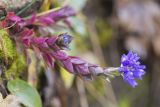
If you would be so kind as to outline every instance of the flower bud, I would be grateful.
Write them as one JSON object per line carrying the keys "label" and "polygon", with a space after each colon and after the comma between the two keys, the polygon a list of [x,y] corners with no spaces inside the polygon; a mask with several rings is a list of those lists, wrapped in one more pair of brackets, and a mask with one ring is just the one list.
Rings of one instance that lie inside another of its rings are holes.
{"label": "flower bud", "polygon": [[56,42],[57,45],[62,49],[66,50],[70,50],[69,47],[69,45],[72,40],[72,36],[68,35],[70,34],[65,33],[64,34],[60,34]]}

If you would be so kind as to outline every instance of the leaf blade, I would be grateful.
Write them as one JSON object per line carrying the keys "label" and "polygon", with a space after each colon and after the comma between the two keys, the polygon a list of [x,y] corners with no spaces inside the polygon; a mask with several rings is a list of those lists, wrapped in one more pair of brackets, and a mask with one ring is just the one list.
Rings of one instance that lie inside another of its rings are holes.
{"label": "leaf blade", "polygon": [[37,91],[24,81],[19,79],[14,79],[16,80],[12,80],[8,82],[7,87],[10,92],[19,98],[19,99],[25,106],[32,107],[42,107],[42,103],[39,95]]}

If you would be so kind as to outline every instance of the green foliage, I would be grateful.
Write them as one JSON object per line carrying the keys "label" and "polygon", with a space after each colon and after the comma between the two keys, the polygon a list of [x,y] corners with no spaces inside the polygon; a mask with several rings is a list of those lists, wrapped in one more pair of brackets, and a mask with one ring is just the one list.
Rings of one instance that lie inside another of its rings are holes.
{"label": "green foliage", "polygon": [[18,97],[22,104],[23,104],[28,107],[42,107],[42,103],[39,95],[37,91],[24,81],[19,79],[14,79],[16,80],[12,80],[8,82],[7,87],[9,91],[13,94]]}
{"label": "green foliage", "polygon": [[8,61],[12,61],[16,54],[16,52],[12,42],[11,39],[10,39],[8,34],[5,30],[1,29],[0,32],[0,60],[5,60],[6,63],[8,63]]}
{"label": "green foliage", "polygon": [[7,79],[11,78],[15,78],[19,76],[19,75],[23,70],[25,67],[25,61],[23,56],[21,55],[22,56],[17,56],[15,60],[13,62],[9,68],[9,70],[8,68],[5,72],[5,76]]}

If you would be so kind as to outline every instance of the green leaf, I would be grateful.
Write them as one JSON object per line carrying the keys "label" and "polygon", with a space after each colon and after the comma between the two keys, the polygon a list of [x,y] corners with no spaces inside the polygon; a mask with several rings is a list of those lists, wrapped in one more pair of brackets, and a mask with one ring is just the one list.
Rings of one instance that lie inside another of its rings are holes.
{"label": "green leaf", "polygon": [[14,79],[16,80],[12,80],[8,82],[7,87],[9,91],[13,94],[18,97],[22,104],[23,104],[28,107],[42,107],[42,103],[39,95],[37,91],[24,81],[19,79]]}

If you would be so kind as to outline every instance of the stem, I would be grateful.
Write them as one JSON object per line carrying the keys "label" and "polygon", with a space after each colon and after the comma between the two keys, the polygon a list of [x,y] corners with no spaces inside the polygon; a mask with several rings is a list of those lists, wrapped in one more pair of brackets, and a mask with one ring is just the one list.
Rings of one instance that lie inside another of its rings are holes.
{"label": "stem", "polygon": [[102,71],[104,72],[100,72],[96,74],[100,76],[106,76],[104,77],[109,76],[113,76],[113,72],[118,71],[118,67],[109,67],[107,68],[106,68]]}
{"label": "stem", "polygon": [[109,73],[113,72],[118,71],[118,67],[109,67],[105,69],[104,68],[104,73]]}
{"label": "stem", "polygon": [[[47,11],[43,12],[37,14],[36,17],[44,16],[45,15],[58,10],[60,9],[60,7],[56,7],[56,8],[51,9]],[[30,16],[26,17],[23,19],[28,19],[32,17]]]}
{"label": "stem", "polygon": [[40,13],[36,15],[37,17],[42,16],[49,13],[56,11],[60,9],[60,7],[56,7],[58,8],[54,8],[44,12]]}

